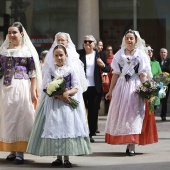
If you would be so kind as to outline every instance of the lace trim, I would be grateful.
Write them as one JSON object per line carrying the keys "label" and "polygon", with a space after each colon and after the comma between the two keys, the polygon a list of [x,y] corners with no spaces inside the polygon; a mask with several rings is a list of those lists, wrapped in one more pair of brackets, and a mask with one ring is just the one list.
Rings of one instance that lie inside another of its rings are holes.
{"label": "lace trim", "polygon": [[32,78],[36,77],[36,70],[31,70],[28,72],[29,78]]}
{"label": "lace trim", "polygon": [[30,50],[29,51],[28,47],[24,46],[20,49],[8,49],[8,46],[5,46],[0,53],[0,54],[5,56],[8,57],[12,57],[10,56],[15,57],[32,57]]}
{"label": "lace trim", "polygon": [[47,135],[41,135],[42,138],[47,138],[50,139],[48,138],[53,139],[57,139],[68,138],[72,138],[83,137],[87,137],[90,135],[86,134],[77,134],[75,135],[59,135],[55,136]]}
{"label": "lace trim", "polygon": [[54,77],[54,78],[58,79],[60,77],[65,77],[69,75],[71,72],[72,74],[72,70],[70,66],[65,65],[61,67],[56,66],[55,65],[56,69],[53,75]]}
{"label": "lace trim", "polygon": [[30,137],[17,137],[19,138],[6,139],[2,138],[1,137],[0,142],[11,143],[22,141],[28,142],[29,138]]}

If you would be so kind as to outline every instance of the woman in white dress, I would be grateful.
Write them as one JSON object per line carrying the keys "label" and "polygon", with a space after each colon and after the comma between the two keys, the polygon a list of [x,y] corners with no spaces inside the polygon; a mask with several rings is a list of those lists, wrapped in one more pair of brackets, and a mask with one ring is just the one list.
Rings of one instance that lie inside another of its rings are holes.
{"label": "woman in white dress", "polygon": [[[82,90],[83,90],[83,92],[87,90],[88,84],[87,86],[87,81],[84,70],[84,66],[83,62],[79,59],[79,55],[76,51],[75,45],[73,43],[69,34],[64,32],[59,32],[55,35],[55,39],[52,46],[53,49],[56,45],[61,44],[65,46],[66,48],[67,54],[72,65],[73,66],[76,73],[80,81]],[[46,57],[47,59],[50,54],[51,53],[49,53],[48,52]],[[43,70],[46,71],[46,66],[44,66]]]}
{"label": "woman in white dress", "polygon": [[[21,23],[15,21],[8,29],[8,34],[6,39],[0,48],[0,101],[1,105],[0,110],[0,151],[11,151],[10,155],[5,159],[9,161],[13,161],[17,164],[21,164],[24,163],[24,157],[23,153],[26,151],[27,145],[32,128],[35,117],[35,113],[34,109],[33,104],[36,100],[36,89],[38,89],[41,84],[41,77],[42,77],[40,68],[39,57],[24,28]],[[38,81],[38,86],[36,85]]]}
{"label": "woman in white dress", "polygon": [[[55,47],[52,46],[48,54],[44,64],[46,70],[44,73],[43,79],[42,93],[39,98],[40,102],[39,102],[37,111],[37,115],[31,136],[29,142],[27,150],[28,153],[41,156],[57,156],[56,160],[52,162],[52,166],[63,166],[68,168],[72,166],[69,160],[69,156],[89,154],[91,153],[91,149],[90,145],[89,134],[85,116],[85,112],[82,94],[82,90],[79,79],[72,66],[71,62],[67,56],[66,48],[62,45],[58,45]],[[52,77],[55,79],[62,77],[66,80],[66,84],[70,84],[67,87],[68,91],[66,91],[63,95],[55,97],[50,97],[43,92],[43,89],[47,88],[48,83],[52,81]],[[69,96],[74,94],[74,98],[80,102],[77,108],[73,109],[69,104]],[[64,156],[64,162],[63,164],[62,156]]]}
{"label": "woman in white dress", "polygon": [[142,128],[145,115],[145,100],[139,97],[139,96],[136,92],[137,86],[141,84],[141,82],[145,82],[147,79],[151,79],[152,75],[150,65],[150,60],[147,53],[144,40],[140,38],[140,34],[136,31],[130,30],[125,33],[122,43],[121,49],[116,53],[111,65],[113,69],[113,74],[110,88],[108,94],[106,95],[106,99],[111,99],[108,116],[107,118],[106,129],[105,141],[110,144],[128,144],[126,151],[128,155],[133,156],[135,155],[135,144],[140,144],[140,136],[142,132]]}

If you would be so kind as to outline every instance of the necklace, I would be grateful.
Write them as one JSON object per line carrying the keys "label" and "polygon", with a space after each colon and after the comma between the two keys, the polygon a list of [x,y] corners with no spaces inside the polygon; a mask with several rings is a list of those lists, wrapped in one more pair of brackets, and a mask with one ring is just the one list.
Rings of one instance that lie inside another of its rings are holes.
{"label": "necklace", "polygon": [[126,48],[127,51],[131,54],[135,49],[130,50]]}

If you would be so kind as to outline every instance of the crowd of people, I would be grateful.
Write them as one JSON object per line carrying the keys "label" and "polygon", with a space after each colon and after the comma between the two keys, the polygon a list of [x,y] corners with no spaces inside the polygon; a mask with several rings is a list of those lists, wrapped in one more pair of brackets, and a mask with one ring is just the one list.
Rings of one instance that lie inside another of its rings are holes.
{"label": "crowd of people", "polygon": [[[8,161],[12,161],[16,164],[24,164],[24,152],[31,154],[41,156],[58,156],[51,164],[53,166],[63,166],[67,168],[73,167],[68,156],[92,154],[91,142],[95,142],[94,137],[98,131],[98,112],[100,109],[100,102],[104,97],[105,103],[105,107],[104,114],[108,116],[105,129],[105,142],[112,145],[123,144],[127,144],[126,151],[127,155],[131,156],[135,156],[135,144],[144,145],[158,142],[158,138],[154,114],[149,114],[148,102],[135,93],[136,89],[140,84],[152,79],[156,75],[162,72],[166,72],[170,73],[170,61],[167,57],[168,51],[164,48],[160,48],[160,60],[157,62],[153,56],[153,50],[151,45],[146,45],[144,40],[140,37],[139,32],[132,30],[128,30],[123,37],[121,47],[114,55],[113,52],[113,46],[109,44],[104,45],[102,40],[96,41],[93,35],[85,35],[83,39],[83,49],[77,50],[68,33],[60,32],[55,35],[54,41],[50,49],[41,52],[40,58],[27,33],[23,26],[20,22],[16,22],[8,27],[8,34],[4,42],[0,48],[0,100],[2,107],[0,107],[0,150],[10,152],[6,159]],[[166,121],[167,106],[170,84],[167,89],[166,97],[162,99],[157,99],[154,104],[156,109],[157,105],[162,104],[161,116],[162,121]],[[110,85],[108,92],[102,92],[102,85],[101,72],[109,77]],[[57,89],[62,84],[56,84],[56,82],[64,82],[64,91],[57,93]],[[77,101],[76,107],[71,107],[72,98]],[[36,108],[32,104],[36,102]]]}

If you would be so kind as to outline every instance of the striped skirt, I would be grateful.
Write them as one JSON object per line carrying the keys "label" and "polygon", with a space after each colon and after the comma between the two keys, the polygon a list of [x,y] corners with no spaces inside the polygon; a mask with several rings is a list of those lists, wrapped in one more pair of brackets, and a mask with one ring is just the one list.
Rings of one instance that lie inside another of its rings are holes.
{"label": "striped skirt", "polygon": [[41,107],[40,107],[38,112],[36,118],[31,135],[29,141],[27,149],[27,153],[40,156],[50,156],[65,155],[69,156],[82,155],[92,154],[90,143],[89,137],[84,137],[70,138],[56,139],[52,139],[42,138],[41,136],[43,132],[43,129],[45,120],[45,116],[43,112],[43,103],[41,103]]}

